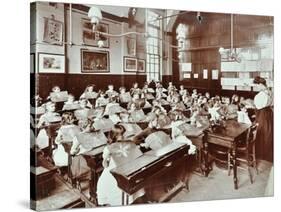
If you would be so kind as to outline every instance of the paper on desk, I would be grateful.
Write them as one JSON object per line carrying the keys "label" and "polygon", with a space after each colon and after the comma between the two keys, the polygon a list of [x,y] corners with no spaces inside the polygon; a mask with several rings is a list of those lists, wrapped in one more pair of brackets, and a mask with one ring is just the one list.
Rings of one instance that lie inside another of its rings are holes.
{"label": "paper on desk", "polygon": [[62,134],[63,138],[63,142],[72,142],[73,138],[81,132],[78,126],[74,126],[72,127],[64,127],[60,128],[60,130]]}
{"label": "paper on desk", "polygon": [[157,150],[171,143],[172,143],[172,141],[169,135],[168,135],[162,131],[158,131],[149,135],[145,140],[146,145],[152,149],[153,150]]}
{"label": "paper on desk", "polygon": [[130,162],[143,155],[141,151],[139,149],[137,145],[131,142],[116,142],[118,143],[114,143],[108,146],[110,152],[114,163],[115,163],[116,166],[119,166]]}
{"label": "paper on desk", "polygon": [[107,139],[103,132],[92,132],[90,133],[81,133],[76,136],[77,139],[84,149],[89,150],[90,150],[97,147],[107,144]]}
{"label": "paper on desk", "polygon": [[142,132],[142,130],[137,124],[131,123],[122,123],[120,124],[124,126],[126,130],[124,134],[124,138],[128,138],[135,135],[140,134],[138,133]]}
{"label": "paper on desk", "polygon": [[123,94],[120,94],[119,99],[120,97],[120,102],[123,103],[127,103],[131,102],[131,98],[132,99],[130,94],[131,93],[127,92]]}
{"label": "paper on desk", "polygon": [[50,97],[52,102],[62,102],[67,101],[68,97],[68,92],[66,91],[63,91],[59,92],[52,92],[50,93]]}
{"label": "paper on desk", "polygon": [[85,94],[85,98],[88,99],[96,99],[98,97],[98,93],[94,92],[86,92]]}
{"label": "paper on desk", "polygon": [[101,118],[103,119],[99,119],[97,120],[93,123],[93,127],[96,129],[94,130],[101,130],[103,132],[107,132],[111,130],[114,125],[114,123],[109,119]]}

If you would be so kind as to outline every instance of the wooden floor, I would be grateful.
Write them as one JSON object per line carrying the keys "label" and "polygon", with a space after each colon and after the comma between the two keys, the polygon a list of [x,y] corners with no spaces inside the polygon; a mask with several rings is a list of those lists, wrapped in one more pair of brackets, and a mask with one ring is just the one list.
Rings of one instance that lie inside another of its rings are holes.
{"label": "wooden floor", "polygon": [[[262,197],[265,196],[265,190],[268,183],[268,180],[272,164],[265,161],[259,161],[258,166],[259,174],[255,176],[254,183],[251,185],[248,175],[248,171],[238,169],[239,189],[235,190],[233,186],[233,180],[232,175],[228,176],[226,170],[219,168],[214,165],[212,170],[207,178],[199,174],[195,173],[192,174],[189,185],[190,190],[182,189],[169,200],[169,202],[181,202],[215,200],[221,199],[242,198]],[[44,199],[37,202],[37,206],[38,210],[57,209],[81,198],[77,189],[72,189],[69,183],[62,183],[62,181],[57,179],[57,188],[50,197]],[[89,197],[88,181],[82,182],[82,192],[83,196]],[[84,207],[94,207],[86,203]]]}
{"label": "wooden floor", "polygon": [[266,161],[259,161],[258,166],[259,174],[255,176],[253,185],[252,183],[251,185],[247,170],[238,169],[238,180],[239,186],[238,190],[235,190],[233,184],[233,176],[228,176],[227,170],[221,169],[214,166],[212,170],[207,178],[205,177],[194,174],[191,176],[190,183],[190,191],[182,190],[171,199],[170,202],[184,202],[193,201],[212,200],[225,199],[240,198],[244,198],[265,197],[265,190],[268,183],[268,180],[272,165],[272,164]]}

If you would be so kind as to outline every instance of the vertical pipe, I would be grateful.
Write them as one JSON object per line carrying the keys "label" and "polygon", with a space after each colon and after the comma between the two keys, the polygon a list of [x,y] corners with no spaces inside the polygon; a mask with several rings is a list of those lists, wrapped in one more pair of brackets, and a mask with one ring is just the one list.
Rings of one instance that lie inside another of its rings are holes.
{"label": "vertical pipe", "polygon": [[72,5],[70,2],[69,7],[69,43],[71,47],[72,45]]}
{"label": "vertical pipe", "polygon": [[231,14],[231,55],[233,52],[233,14]]}

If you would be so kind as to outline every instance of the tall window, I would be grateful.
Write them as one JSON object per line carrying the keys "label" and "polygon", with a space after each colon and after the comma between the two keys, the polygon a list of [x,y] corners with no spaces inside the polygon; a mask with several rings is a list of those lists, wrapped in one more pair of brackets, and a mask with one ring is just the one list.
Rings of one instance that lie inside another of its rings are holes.
{"label": "tall window", "polygon": [[162,66],[162,59],[161,61],[162,55],[162,20],[160,15],[150,10],[147,10],[146,16],[147,24],[147,32],[149,33],[149,37],[146,42],[147,56],[146,62],[147,66],[146,68],[147,72],[147,78],[149,81],[152,80],[158,81],[161,80]]}

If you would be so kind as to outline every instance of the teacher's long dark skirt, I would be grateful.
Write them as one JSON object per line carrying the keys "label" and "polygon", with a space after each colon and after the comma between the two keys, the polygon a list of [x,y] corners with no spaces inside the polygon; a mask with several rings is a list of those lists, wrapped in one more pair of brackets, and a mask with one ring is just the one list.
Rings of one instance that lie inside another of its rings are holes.
{"label": "teacher's long dark skirt", "polygon": [[258,159],[261,159],[273,162],[273,112],[272,108],[268,107],[258,110],[256,110],[256,120],[259,125],[257,133],[256,144],[256,154]]}

